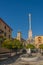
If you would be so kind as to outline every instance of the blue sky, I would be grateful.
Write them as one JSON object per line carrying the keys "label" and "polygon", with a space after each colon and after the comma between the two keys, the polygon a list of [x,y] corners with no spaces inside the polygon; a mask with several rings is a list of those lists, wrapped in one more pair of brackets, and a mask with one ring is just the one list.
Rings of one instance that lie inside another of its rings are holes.
{"label": "blue sky", "polygon": [[32,15],[32,27],[33,37],[39,35],[43,35],[43,0],[0,0],[0,17],[13,29],[12,36],[12,37],[16,37],[17,35],[17,34],[18,31],[22,32],[22,37],[25,39],[29,38],[28,37],[29,25],[28,18],[28,14],[31,13]]}

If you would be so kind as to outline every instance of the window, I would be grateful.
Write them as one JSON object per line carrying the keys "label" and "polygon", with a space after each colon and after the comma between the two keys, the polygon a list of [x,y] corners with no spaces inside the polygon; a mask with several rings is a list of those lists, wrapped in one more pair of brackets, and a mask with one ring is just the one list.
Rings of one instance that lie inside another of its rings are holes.
{"label": "window", "polygon": [[9,31],[10,33],[10,28]]}
{"label": "window", "polygon": [[1,29],[0,32],[1,33],[2,33]]}
{"label": "window", "polygon": [[6,25],[5,28],[6,30]]}
{"label": "window", "polygon": [[0,30],[0,34],[2,34],[4,32]]}
{"label": "window", "polygon": [[9,37],[10,39],[10,34]]}
{"label": "window", "polygon": [[6,36],[6,32],[5,31],[4,36]]}

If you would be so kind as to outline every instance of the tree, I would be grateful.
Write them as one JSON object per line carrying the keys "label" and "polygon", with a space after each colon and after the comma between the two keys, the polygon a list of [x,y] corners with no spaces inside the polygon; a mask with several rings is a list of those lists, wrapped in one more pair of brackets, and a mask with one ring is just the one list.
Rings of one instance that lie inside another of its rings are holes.
{"label": "tree", "polygon": [[41,53],[43,56],[43,44],[40,44],[39,47]]}
{"label": "tree", "polygon": [[13,41],[13,48],[15,48],[19,49],[23,48],[23,46],[21,42],[19,40],[15,39]]}
{"label": "tree", "polygon": [[3,42],[2,47],[14,50],[14,52],[15,50],[17,54],[17,51],[23,48],[23,46],[21,42],[19,40],[15,39],[14,40],[10,39],[7,39]]}
{"label": "tree", "polygon": [[11,57],[12,47],[12,39],[7,39],[3,41],[2,46],[3,47],[5,48],[10,49],[10,55]]}
{"label": "tree", "polygon": [[13,45],[12,46],[14,47],[12,47],[16,52],[17,54],[18,49],[20,51],[23,47],[23,45],[19,40],[15,39],[13,41]]}
{"label": "tree", "polygon": [[7,39],[3,41],[2,47],[10,49],[12,49],[12,40],[11,39]]}
{"label": "tree", "polygon": [[43,44],[40,44],[39,47],[41,49],[43,49]]}
{"label": "tree", "polygon": [[[32,44],[28,44],[26,45],[27,53],[30,57],[32,54],[30,53],[34,53],[33,52],[35,48],[36,47]],[[33,51],[32,52],[32,50],[33,50]]]}
{"label": "tree", "polygon": [[4,40],[5,40],[7,39],[3,36],[0,36],[0,47],[2,47],[2,44]]}
{"label": "tree", "polygon": [[32,44],[27,44],[26,47],[26,49],[30,49],[28,48],[33,49],[36,47]]}

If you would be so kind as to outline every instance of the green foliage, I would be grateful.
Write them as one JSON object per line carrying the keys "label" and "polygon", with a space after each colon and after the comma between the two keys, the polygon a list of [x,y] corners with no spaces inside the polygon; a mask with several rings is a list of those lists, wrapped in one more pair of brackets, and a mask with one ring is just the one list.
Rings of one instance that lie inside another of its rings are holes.
{"label": "green foliage", "polygon": [[6,40],[6,38],[1,36],[0,38],[0,42],[4,42],[2,41]]}
{"label": "green foliage", "polygon": [[39,47],[41,49],[43,49],[43,44],[40,44]]}
{"label": "green foliage", "polygon": [[5,39],[2,45],[2,47],[4,47],[10,49],[19,49],[23,48],[23,47],[22,43],[18,40],[17,39],[11,40],[12,39],[7,39],[6,41]]}
{"label": "green foliage", "polygon": [[27,44],[26,47],[26,49],[30,49],[28,48],[33,49],[35,48],[35,46],[31,44]]}
{"label": "green foliage", "polygon": [[12,49],[12,40],[7,39],[6,41],[5,39],[2,45],[2,47],[9,48],[7,49]]}
{"label": "green foliage", "polygon": [[15,48],[19,49],[23,48],[23,46],[21,42],[19,40],[15,39],[14,38],[13,44],[13,48]]}
{"label": "green foliage", "polygon": [[0,43],[2,40],[2,38],[0,38]]}

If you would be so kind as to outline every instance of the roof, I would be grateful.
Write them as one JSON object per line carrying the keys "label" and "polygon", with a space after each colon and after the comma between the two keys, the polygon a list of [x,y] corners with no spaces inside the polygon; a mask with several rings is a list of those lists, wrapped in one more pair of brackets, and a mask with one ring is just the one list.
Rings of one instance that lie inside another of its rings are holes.
{"label": "roof", "polygon": [[12,30],[13,30],[10,26],[3,21],[1,17],[0,19],[4,24],[5,24]]}

